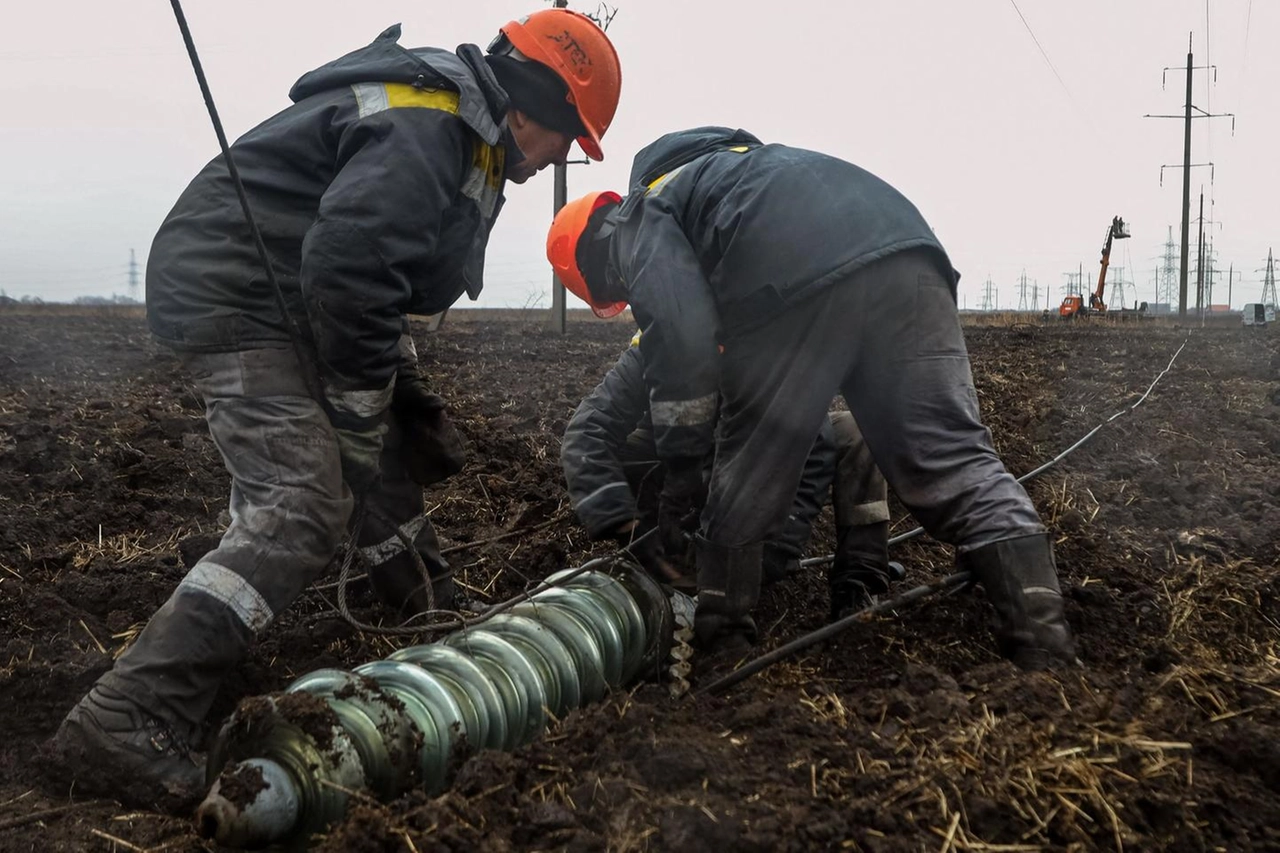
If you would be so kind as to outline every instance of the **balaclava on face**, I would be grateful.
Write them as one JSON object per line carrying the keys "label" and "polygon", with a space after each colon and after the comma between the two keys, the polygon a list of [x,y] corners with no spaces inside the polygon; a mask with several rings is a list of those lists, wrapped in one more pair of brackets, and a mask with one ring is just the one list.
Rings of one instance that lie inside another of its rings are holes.
{"label": "balaclava on face", "polygon": [[512,107],[523,112],[543,127],[576,138],[586,134],[575,106],[568,101],[568,89],[564,81],[549,68],[539,63],[520,59],[510,54],[488,54],[485,59],[501,86],[510,98]]}

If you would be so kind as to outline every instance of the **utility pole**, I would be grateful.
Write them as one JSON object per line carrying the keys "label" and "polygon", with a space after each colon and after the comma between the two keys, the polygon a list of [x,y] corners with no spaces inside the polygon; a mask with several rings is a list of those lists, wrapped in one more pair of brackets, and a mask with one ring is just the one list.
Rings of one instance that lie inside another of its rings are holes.
{"label": "utility pole", "polygon": [[1020,279],[1018,311],[1035,310],[1033,303],[1028,309],[1027,292],[1027,278],[1024,270],[1021,275]]}
{"label": "utility pole", "polygon": [[[566,292],[563,284],[553,272],[552,287],[552,303],[548,320],[548,326],[551,330],[561,334],[566,333]],[[553,216],[558,213],[567,202],[567,164],[589,165],[590,160],[585,158],[581,160],[567,161],[565,165],[558,164],[554,167]],[[602,31],[606,31],[617,10],[604,3],[600,3],[595,14],[587,13],[587,17],[594,21]],[[551,0],[553,8],[562,9],[568,7],[568,0]]]}
{"label": "utility pole", "polygon": [[138,278],[138,267],[136,261],[134,249],[130,249],[130,256],[128,273],[129,279],[129,298],[135,302],[138,302],[138,289],[139,285]]}
{"label": "utility pole", "polygon": [[1203,303],[1204,289],[1204,259],[1203,208],[1203,191],[1200,195],[1200,209],[1198,243],[1197,273],[1196,308],[1202,326],[1204,319]]}
{"label": "utility pole", "polygon": [[[1232,131],[1234,135],[1234,113],[1212,114],[1192,105],[1194,62],[1192,48],[1192,34],[1189,34],[1186,66],[1182,69],[1167,67],[1162,71],[1162,90],[1168,70],[1186,70],[1186,90],[1183,115],[1163,115],[1147,114],[1143,117],[1158,118],[1181,118],[1184,122],[1183,188],[1182,197],[1180,269],[1179,276],[1179,321],[1184,322],[1186,317],[1188,278],[1190,207],[1191,129],[1192,118],[1232,117]],[[1216,83],[1216,66],[1199,66],[1212,71]],[[1200,114],[1193,117],[1193,108]]]}
{"label": "utility pole", "polygon": [[1229,265],[1228,294],[1228,300],[1227,305],[1229,311],[1232,303],[1233,277],[1233,263]]}
{"label": "utility pole", "polygon": [[1182,197],[1180,273],[1179,282],[1179,322],[1185,322],[1187,290],[1189,239],[1189,188],[1191,156],[1192,83],[1194,68],[1191,35],[1189,33],[1186,73],[1186,82],[1184,132],[1183,188]]}
{"label": "utility pole", "polygon": [[[558,276],[553,273],[552,288],[552,303],[547,325],[553,331],[563,335],[566,331],[566,290]],[[557,164],[554,167],[553,218],[567,202],[567,165]],[[553,8],[566,8],[569,0],[553,0]]]}
{"label": "utility pole", "polygon": [[[552,302],[549,320],[549,329],[563,335],[566,331],[566,288],[557,275],[553,273],[552,289]],[[562,209],[567,202],[567,192],[566,165],[556,164],[554,170],[553,217]]]}

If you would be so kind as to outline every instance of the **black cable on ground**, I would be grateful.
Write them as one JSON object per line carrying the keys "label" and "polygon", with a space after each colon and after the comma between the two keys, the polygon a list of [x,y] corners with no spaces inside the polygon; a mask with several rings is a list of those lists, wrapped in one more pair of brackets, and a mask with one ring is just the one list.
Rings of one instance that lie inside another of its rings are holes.
{"label": "black cable on ground", "polygon": [[[855,624],[868,621],[875,615],[924,599],[942,591],[958,588],[970,582],[970,572],[957,572],[932,583],[921,585],[899,595],[872,605],[860,611],[807,634],[754,659],[736,670],[699,689],[693,695],[718,694],[776,663],[838,634]],[[1089,440],[1106,425],[1137,408],[1149,395],[1161,378],[1167,374],[1191,338],[1187,337],[1166,366],[1155,378],[1141,397],[1131,405],[1117,412],[1051,460],[1019,478],[1020,483],[1046,471]],[[923,532],[923,528],[917,528],[890,540],[891,544],[909,539]],[[831,561],[832,557],[802,561],[802,565]]]}
{"label": "black cable on ground", "polygon": [[694,695],[717,694],[737,684],[773,664],[838,634],[855,624],[870,621],[875,615],[901,607],[942,591],[960,587],[969,581],[969,572],[958,572],[929,584],[923,584],[897,596],[883,600],[807,634],[754,659],[747,664],[696,691]]}
{"label": "black cable on ground", "polygon": [[[1169,372],[1177,358],[1191,338],[1187,337],[1174,354],[1165,368],[1158,374],[1138,400],[1131,405],[1118,411],[1101,423],[1096,426],[1082,437],[1050,460],[1029,472],[1017,478],[1017,482],[1022,484],[1049,470],[1096,435],[1102,428],[1124,415],[1132,411],[1145,401],[1158,382]],[[892,546],[916,537],[925,532],[923,527],[917,527],[909,531],[889,539],[888,544]],[[801,567],[825,564],[834,561],[834,554],[820,557],[808,558],[800,561]]]}

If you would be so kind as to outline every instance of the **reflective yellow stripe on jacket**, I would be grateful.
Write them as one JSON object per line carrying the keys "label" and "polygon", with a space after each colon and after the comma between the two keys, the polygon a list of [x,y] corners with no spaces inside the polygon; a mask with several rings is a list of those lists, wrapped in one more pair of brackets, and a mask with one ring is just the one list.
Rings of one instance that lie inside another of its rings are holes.
{"label": "reflective yellow stripe on jacket", "polygon": [[[363,119],[387,110],[402,108],[421,108],[438,110],[457,115],[459,108],[459,94],[450,90],[416,87],[409,84],[387,83],[359,83],[351,86],[357,102],[359,117]],[[500,146],[490,146],[475,137],[473,146],[472,167],[462,187],[463,194],[475,201],[486,219],[492,216],[503,182],[505,167],[505,149]]]}
{"label": "reflective yellow stripe on jacket", "polygon": [[409,84],[375,83],[359,83],[351,86],[357,100],[360,118],[365,118],[376,113],[395,108],[425,108],[441,110],[457,115],[459,103],[459,93],[447,90],[415,87]]}
{"label": "reflective yellow stripe on jacket", "polygon": [[[684,164],[670,172],[662,174],[649,183],[646,188],[645,195],[660,192],[660,186],[680,172],[688,164]],[[750,146],[734,146],[726,150],[736,153],[744,153],[750,150]]]}

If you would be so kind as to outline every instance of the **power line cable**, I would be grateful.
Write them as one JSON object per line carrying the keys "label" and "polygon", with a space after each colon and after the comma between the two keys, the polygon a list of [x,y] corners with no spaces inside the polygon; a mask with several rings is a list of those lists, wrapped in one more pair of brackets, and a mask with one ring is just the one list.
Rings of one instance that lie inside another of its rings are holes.
{"label": "power line cable", "polygon": [[1025,17],[1018,6],[1016,0],[1010,0],[1011,3],[1046,63],[1073,104],[1079,109],[1079,105],[1070,90],[1061,76]]}
{"label": "power line cable", "polygon": [[[1205,0],[1205,15],[1206,19],[1205,42],[1205,64],[1212,68],[1211,50],[1210,7],[1210,0]],[[1213,84],[1216,78],[1216,70],[1213,75],[1205,74],[1207,114],[1212,114],[1212,98]],[[1212,149],[1212,123],[1206,127],[1206,148],[1209,162],[1213,162]],[[1211,175],[1211,198],[1212,200],[1213,189],[1212,172]]]}
{"label": "power line cable", "polygon": [[[80,268],[76,267],[64,267],[60,266],[47,268],[42,272],[52,272],[58,275],[69,275],[74,276],[100,274],[116,272],[124,272],[128,270],[128,263],[105,266]],[[3,271],[8,275],[25,275],[26,273],[9,268]]]}
{"label": "power line cable", "polygon": [[1252,0],[1249,0],[1247,7],[1246,18],[1246,29],[1245,34],[1242,60],[1243,64],[1243,69],[1247,70],[1248,56],[1249,34],[1251,19]]}
{"label": "power line cable", "polygon": [[55,279],[29,278],[18,277],[9,279],[0,279],[0,286],[13,287],[62,286],[103,286],[115,282],[122,282],[126,280],[126,271],[121,271],[115,274],[100,276]]}

